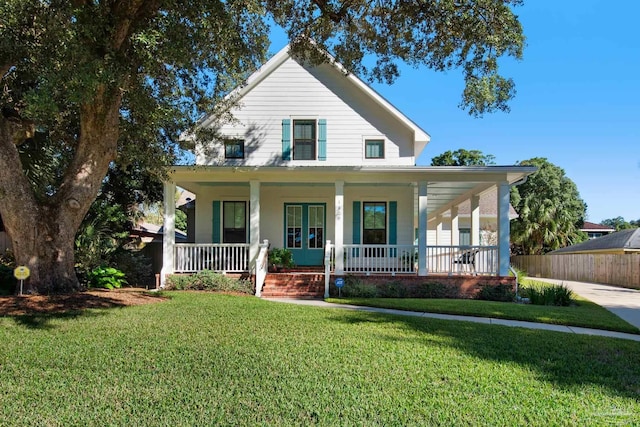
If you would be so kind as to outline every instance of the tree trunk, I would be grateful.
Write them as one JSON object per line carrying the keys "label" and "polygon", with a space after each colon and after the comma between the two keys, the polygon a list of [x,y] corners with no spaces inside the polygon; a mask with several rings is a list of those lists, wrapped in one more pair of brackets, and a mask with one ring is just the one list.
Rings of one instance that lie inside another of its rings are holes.
{"label": "tree trunk", "polygon": [[76,276],[74,266],[74,251],[75,235],[85,215],[98,193],[111,161],[115,159],[119,132],[119,110],[122,98],[120,89],[102,86],[97,89],[94,98],[80,106],[80,133],[77,139],[73,158],[65,172],[62,184],[52,196],[36,197],[29,181],[24,174],[17,147],[21,142],[17,136],[25,134],[20,124],[0,115],[0,210],[6,229],[12,240],[13,249],[17,264],[27,266],[31,272],[31,276],[25,283],[25,293],[38,293],[67,292],[77,290],[81,287]]}

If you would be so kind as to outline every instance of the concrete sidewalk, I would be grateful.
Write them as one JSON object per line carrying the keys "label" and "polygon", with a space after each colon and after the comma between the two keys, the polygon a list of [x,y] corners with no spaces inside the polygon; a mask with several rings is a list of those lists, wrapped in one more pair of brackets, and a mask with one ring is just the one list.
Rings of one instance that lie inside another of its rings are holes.
{"label": "concrete sidewalk", "polygon": [[341,309],[398,315],[431,318],[445,320],[464,321],[476,323],[488,324],[544,330],[578,334],[591,335],[624,339],[636,341],[640,342],[640,335],[577,327],[511,320],[455,315],[409,311],[371,307],[329,303],[321,300],[306,300],[282,298],[270,298],[267,300],[278,302],[327,308]]}
{"label": "concrete sidewalk", "polygon": [[607,309],[629,323],[640,328],[640,291],[632,289],[618,287],[607,285],[592,283],[532,277],[531,279],[543,281],[554,284],[564,284],[581,297],[585,298]]}

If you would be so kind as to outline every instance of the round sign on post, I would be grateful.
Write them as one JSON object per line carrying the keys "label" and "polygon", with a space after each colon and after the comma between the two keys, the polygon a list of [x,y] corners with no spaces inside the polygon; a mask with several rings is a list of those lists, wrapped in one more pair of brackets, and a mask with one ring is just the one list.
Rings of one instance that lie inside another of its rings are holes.
{"label": "round sign on post", "polygon": [[344,278],[340,277],[339,277],[335,279],[335,285],[338,289],[339,293],[339,299],[341,296],[341,290],[344,286]]}
{"label": "round sign on post", "polygon": [[30,274],[30,271],[28,267],[24,266],[19,266],[14,269],[14,277],[19,280],[20,280],[20,290],[19,295],[22,295],[23,285],[24,280],[28,278]]}

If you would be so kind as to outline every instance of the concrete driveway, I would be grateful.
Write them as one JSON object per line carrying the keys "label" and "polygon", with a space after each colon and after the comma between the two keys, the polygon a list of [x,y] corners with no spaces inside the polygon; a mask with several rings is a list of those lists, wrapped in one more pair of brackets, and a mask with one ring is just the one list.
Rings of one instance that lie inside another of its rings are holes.
{"label": "concrete driveway", "polygon": [[640,328],[640,291],[631,289],[623,288],[600,284],[592,283],[553,279],[532,277],[532,279],[555,284],[564,284],[577,294],[607,309],[634,326]]}

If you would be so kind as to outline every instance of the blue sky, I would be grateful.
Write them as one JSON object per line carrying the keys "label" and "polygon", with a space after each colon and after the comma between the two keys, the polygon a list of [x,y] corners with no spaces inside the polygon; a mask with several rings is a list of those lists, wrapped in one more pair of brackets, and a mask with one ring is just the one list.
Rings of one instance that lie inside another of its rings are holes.
{"label": "blue sky", "polygon": [[[507,165],[535,157],[544,157],[565,170],[567,176],[576,183],[581,196],[588,206],[587,219],[593,222],[620,216],[628,221],[640,219],[640,39],[637,32],[637,18],[640,14],[640,1],[628,0],[617,3],[593,0],[526,0],[525,5],[515,9],[523,25],[527,43],[522,61],[507,60],[502,62],[502,73],[516,80],[517,97],[510,103],[511,113],[493,113],[481,118],[474,118],[458,108],[463,87],[462,75],[456,70],[439,74],[427,69],[401,68],[401,76],[391,85],[373,84],[376,90],[431,135],[432,140],[418,160],[418,165],[428,165],[433,157],[446,151],[460,148],[475,149],[496,156],[496,164]],[[271,52],[279,51],[287,42],[279,31],[273,30]]]}

